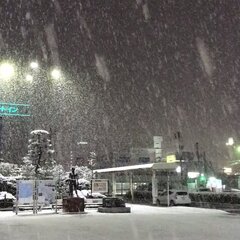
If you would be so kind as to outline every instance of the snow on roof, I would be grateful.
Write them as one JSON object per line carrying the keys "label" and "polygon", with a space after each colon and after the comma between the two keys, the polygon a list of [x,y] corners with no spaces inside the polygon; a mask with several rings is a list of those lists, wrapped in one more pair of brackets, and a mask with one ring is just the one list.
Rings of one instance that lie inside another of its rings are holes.
{"label": "snow on roof", "polygon": [[93,170],[94,173],[101,173],[114,172],[129,171],[131,170],[146,169],[165,170],[170,171],[175,171],[177,166],[179,166],[179,164],[177,163],[171,163],[160,162],[156,163],[152,163],[146,164],[135,165],[119,167],[110,168],[100,169]]}
{"label": "snow on roof", "polygon": [[143,169],[152,168],[153,164],[154,163],[151,163],[149,164],[133,165],[129,166],[117,167],[111,168],[99,169],[93,170],[94,173],[98,173],[111,172],[116,172],[125,171],[132,170]]}
{"label": "snow on roof", "polygon": [[49,134],[49,132],[45,130],[40,130],[42,129],[38,130],[35,130],[31,131],[31,134],[41,134],[39,133]]}

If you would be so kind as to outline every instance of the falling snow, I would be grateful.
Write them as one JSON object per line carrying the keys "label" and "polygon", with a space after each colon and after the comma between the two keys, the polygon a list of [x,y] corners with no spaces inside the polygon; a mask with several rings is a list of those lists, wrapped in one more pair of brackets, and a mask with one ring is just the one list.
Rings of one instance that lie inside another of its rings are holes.
{"label": "falling snow", "polygon": [[[1,102],[27,103],[31,105],[31,117],[27,119],[18,119],[4,118],[2,139],[3,145],[3,158],[7,161],[19,163],[26,154],[29,134],[33,129],[45,129],[50,132],[56,147],[56,155],[60,162],[68,162],[71,150],[78,158],[79,150],[76,143],[85,138],[89,143],[88,150],[93,149],[106,156],[104,160],[109,161],[111,154],[133,147],[151,148],[153,144],[152,136],[160,135],[171,143],[175,131],[181,131],[186,149],[194,152],[194,143],[199,142],[210,160],[220,167],[230,159],[225,144],[229,136],[239,138],[240,131],[239,118],[239,79],[240,75],[239,34],[238,27],[240,23],[237,1],[210,1],[144,0],[112,1],[90,0],[86,1],[72,0],[53,0],[49,1],[3,1],[0,10],[0,42],[1,60],[14,63],[16,70],[14,80],[2,83],[0,89]],[[52,80],[50,72],[57,65],[63,74],[61,79]],[[27,65],[36,59],[41,67],[35,72]],[[26,74],[32,74],[32,81],[26,82]],[[165,152],[172,152],[176,146],[170,146]]]}

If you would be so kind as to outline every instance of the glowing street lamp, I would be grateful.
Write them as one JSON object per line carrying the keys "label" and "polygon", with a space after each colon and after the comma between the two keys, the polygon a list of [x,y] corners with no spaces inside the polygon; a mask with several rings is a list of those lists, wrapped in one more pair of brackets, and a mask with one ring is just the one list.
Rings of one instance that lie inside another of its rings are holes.
{"label": "glowing street lamp", "polygon": [[181,166],[178,166],[176,169],[177,174],[178,173],[181,173]]}
{"label": "glowing street lamp", "polygon": [[60,79],[61,78],[61,74],[60,70],[57,69],[53,69],[51,73],[52,78],[56,80]]}
{"label": "glowing street lamp", "polygon": [[32,82],[33,80],[33,76],[29,74],[26,75],[26,79],[28,82]]}
{"label": "glowing street lamp", "polygon": [[76,143],[79,145],[87,145],[89,143],[85,141],[81,141]]}
{"label": "glowing street lamp", "polygon": [[12,64],[8,63],[2,63],[0,66],[0,78],[8,80],[9,79],[14,76],[14,68]]}
{"label": "glowing street lamp", "polygon": [[34,69],[38,69],[39,66],[37,62],[31,62],[30,65],[31,68]]}
{"label": "glowing street lamp", "polygon": [[228,146],[233,146],[234,144],[234,140],[231,136],[229,139],[228,137],[228,142],[225,144]]}

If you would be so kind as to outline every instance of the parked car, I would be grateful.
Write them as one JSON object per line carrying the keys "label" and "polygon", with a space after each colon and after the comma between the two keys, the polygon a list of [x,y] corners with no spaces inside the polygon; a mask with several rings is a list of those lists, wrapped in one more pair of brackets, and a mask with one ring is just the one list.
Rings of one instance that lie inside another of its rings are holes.
{"label": "parked car", "polygon": [[[170,206],[181,205],[188,205],[188,207],[191,203],[191,200],[187,191],[179,190],[169,190],[169,204]],[[167,191],[162,191],[164,192],[159,193],[157,200],[157,204],[160,205],[168,205],[168,196]]]}

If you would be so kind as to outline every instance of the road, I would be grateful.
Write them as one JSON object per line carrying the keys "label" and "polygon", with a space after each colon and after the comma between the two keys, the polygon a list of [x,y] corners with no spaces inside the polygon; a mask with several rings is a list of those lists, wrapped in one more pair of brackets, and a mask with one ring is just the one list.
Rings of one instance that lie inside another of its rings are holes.
{"label": "road", "polygon": [[136,205],[127,205],[131,207],[132,212],[127,214],[106,214],[97,212],[93,209],[86,209],[86,213],[73,215],[65,214],[48,214],[43,212],[36,216],[22,212],[17,216],[10,212],[0,212],[0,240],[43,240],[75,240],[79,239],[94,240],[153,240],[157,239],[166,240],[216,240],[223,239],[234,240],[239,239],[240,233],[240,215],[229,214],[223,211],[219,210],[204,209],[187,207],[173,207],[169,208],[163,207],[156,207]]}

